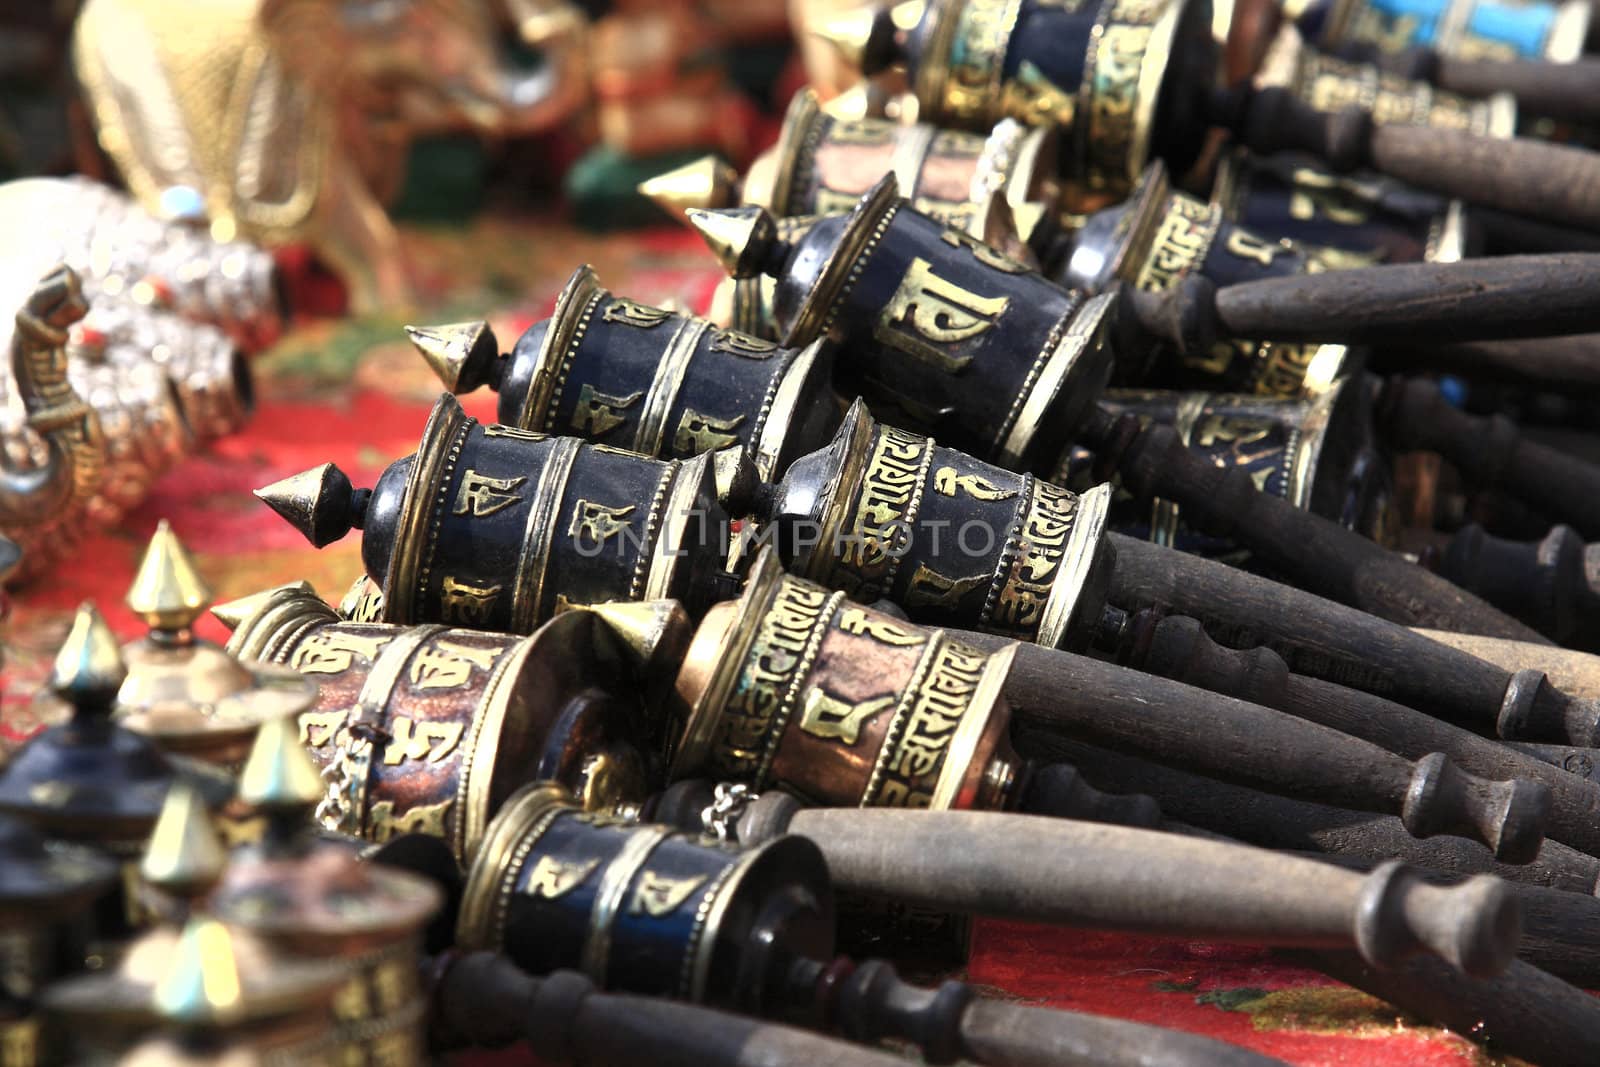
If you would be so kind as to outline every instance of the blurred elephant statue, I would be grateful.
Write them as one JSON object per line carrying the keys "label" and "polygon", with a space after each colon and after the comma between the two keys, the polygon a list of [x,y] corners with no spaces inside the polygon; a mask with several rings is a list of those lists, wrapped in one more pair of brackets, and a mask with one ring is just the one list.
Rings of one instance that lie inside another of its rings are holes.
{"label": "blurred elephant statue", "polygon": [[[208,219],[217,240],[245,239],[268,245],[304,241],[345,279],[357,310],[406,304],[410,289],[397,234],[382,204],[399,189],[408,142],[418,134],[468,128],[496,138],[536,132],[566,119],[586,98],[582,15],[564,0],[208,0],[199,4],[163,0],[86,0],[75,29],[74,64],[101,145],[141,204],[160,218]],[[544,63],[531,70],[513,69],[499,48],[505,31],[514,28],[523,42],[541,50]]]}

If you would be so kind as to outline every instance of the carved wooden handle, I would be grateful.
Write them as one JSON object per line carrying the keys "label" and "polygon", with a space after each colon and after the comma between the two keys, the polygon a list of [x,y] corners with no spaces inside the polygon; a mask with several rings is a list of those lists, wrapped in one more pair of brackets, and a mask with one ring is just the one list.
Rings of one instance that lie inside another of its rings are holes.
{"label": "carved wooden handle", "polygon": [[1375,125],[1367,112],[1353,108],[1330,114],[1319,113],[1283,89],[1256,89],[1240,86],[1218,94],[1212,104],[1215,120],[1232,130],[1244,144],[1263,153],[1298,149],[1316,154],[1340,171],[1369,166],[1412,184],[1454,198],[1565,225],[1600,231],[1600,157],[1590,151],[1520,138],[1495,139],[1458,131],[1423,127]]}
{"label": "carved wooden handle", "polygon": [[1496,974],[1512,960],[1520,930],[1515,902],[1499,879],[1483,876],[1447,889],[1423,884],[1394,863],[1365,876],[1262,850],[1128,828],[992,812],[921,812],[886,809],[807,809],[795,814],[788,828],[813,840],[823,851],[837,886],[929,907],[1011,919],[1270,944],[1320,946],[1355,945],[1366,958],[1383,966],[1415,952],[1432,952],[1473,974]]}
{"label": "carved wooden handle", "polygon": [[1188,449],[1173,428],[1154,424],[1142,426],[1131,416],[1120,418],[1098,407],[1088,420],[1083,440],[1121,474],[1124,486],[1143,499],[1159,497],[1179,503],[1186,520],[1201,529],[1232,538],[1300,587],[1397,623],[1536,641],[1544,640],[1534,631],[1456,586],[1347,529],[1259,490],[1243,471],[1223,468]]}
{"label": "carved wooden handle", "polygon": [[1505,91],[1516,98],[1519,113],[1591,124],[1600,115],[1600,64],[1587,56],[1565,64],[1523,59],[1505,60],[1465,59],[1436,54],[1431,80],[1441,88],[1470,97],[1485,97]]}
{"label": "carved wooden handle", "polygon": [[1503,415],[1473,416],[1446,402],[1435,382],[1413,377],[1388,382],[1378,406],[1379,425],[1398,449],[1438,451],[1478,487],[1499,489],[1512,494],[1552,518],[1570,523],[1586,537],[1600,537],[1600,469],[1570,454],[1524,439],[1517,425]]}
{"label": "carved wooden handle", "polygon": [[1494,537],[1475,523],[1459,530],[1433,564],[1441,574],[1557,640],[1566,641],[1578,627],[1580,619],[1593,613],[1585,565],[1585,544],[1577,531],[1566,525],[1555,526],[1538,542],[1517,542]]}

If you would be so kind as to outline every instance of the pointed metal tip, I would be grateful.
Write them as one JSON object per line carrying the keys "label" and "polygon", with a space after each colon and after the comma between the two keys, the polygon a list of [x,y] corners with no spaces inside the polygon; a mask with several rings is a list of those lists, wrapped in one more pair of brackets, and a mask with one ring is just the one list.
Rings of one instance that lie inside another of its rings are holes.
{"label": "pointed metal tip", "polygon": [[715,210],[692,208],[685,212],[687,219],[729,274],[735,278],[748,278],[758,275],[776,239],[776,226],[770,214],[761,207],[748,206],[733,209]]}
{"label": "pointed metal tip", "polygon": [[692,162],[657,175],[639,184],[636,190],[654,202],[671,216],[682,217],[688,209],[726,208],[734,205],[739,174],[729,165],[715,155],[706,155]]}
{"label": "pointed metal tip", "polygon": [[211,609],[212,616],[231,630],[236,630],[246,621],[256,615],[273,596],[281,591],[294,589],[315,595],[315,590],[309,582],[302,580],[262,590],[224,603],[214,605]]}
{"label": "pointed metal tip", "polygon": [[319,772],[300,741],[298,717],[285,716],[264,722],[259,729],[250,753],[240,773],[237,795],[246,805],[261,810],[309,810],[321,800],[325,791]]}
{"label": "pointed metal tip", "polygon": [[127,670],[116,638],[92,602],[85,601],[79,608],[67,636],[56,655],[48,684],[52,691],[70,703],[99,702],[109,705],[126,678]]}
{"label": "pointed metal tip", "polygon": [[339,539],[356,525],[352,517],[353,488],[347,476],[332,463],[324,463],[253,491],[255,495],[303,534],[313,546],[320,548]]}
{"label": "pointed metal tip", "polygon": [[498,342],[485,319],[434,326],[406,326],[405,330],[410,340],[446,388],[453,393],[469,392],[488,381],[494,364],[500,357]]}
{"label": "pointed metal tip", "polygon": [[1044,203],[1036,201],[1028,201],[1010,206],[1013,223],[1017,234],[1023,241],[1031,244],[1035,238],[1035,233],[1046,219],[1048,208]]}
{"label": "pointed metal tip", "polygon": [[211,591],[199,573],[191,557],[166,520],[162,518],[147,548],[124,601],[152,630],[177,631],[188,629],[204,611],[211,598]]}
{"label": "pointed metal tip", "polygon": [[222,922],[212,918],[195,918],[185,925],[172,952],[170,966],[154,989],[154,1007],[165,1020],[184,1026],[225,1025],[239,1016],[243,1006],[243,994],[232,934]]}
{"label": "pointed metal tip", "polygon": [[860,70],[878,17],[875,8],[865,7],[838,14],[809,25],[806,30],[810,35],[827,42],[850,67]]}
{"label": "pointed metal tip", "polygon": [[146,883],[178,897],[196,897],[202,895],[220,879],[226,864],[226,853],[202,798],[192,787],[180,782],[170,787],[153,830],[140,865],[140,875]]}

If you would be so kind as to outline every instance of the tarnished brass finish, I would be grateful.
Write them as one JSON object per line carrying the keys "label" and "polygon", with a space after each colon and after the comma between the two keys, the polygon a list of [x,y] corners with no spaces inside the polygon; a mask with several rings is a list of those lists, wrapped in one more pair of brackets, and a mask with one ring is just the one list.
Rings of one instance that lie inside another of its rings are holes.
{"label": "tarnished brass finish", "polygon": [[[716,285],[706,316],[716,323],[765,340],[778,341],[783,332],[778,324],[774,304],[777,284],[776,279],[766,274],[760,274],[753,277],[726,277]],[[779,240],[789,243],[798,240],[816,221],[813,216],[782,217],[775,220]]]}
{"label": "tarnished brass finish", "polygon": [[[228,651],[292,669],[320,683],[317,703],[301,715],[299,737],[329,782],[316,790],[323,826],[381,843],[399,834],[421,832],[445,839],[460,863],[471,862],[491,818],[512,791],[532,780],[561,782],[597,811],[644,799],[646,756],[662,729],[651,724],[632,684],[631,655],[594,613],[563,612],[526,638],[424,625],[411,627],[343,621],[307,588],[285,587],[258,598],[239,614]],[[651,639],[668,647],[686,641],[687,619],[671,620]]]}
{"label": "tarnished brass finish", "polygon": [[996,468],[921,436],[874,422],[862,401],[856,401],[830,448],[797,461],[775,491],[768,516],[790,570],[866,604],[884,598],[902,607],[914,622],[995,633],[1053,647],[1085,648],[1093,636],[1108,585],[1113,553],[1104,536],[1111,487],[1102,485],[1078,495],[1032,477]]}
{"label": "tarnished brass finish", "polygon": [[1353,105],[1370,113],[1375,124],[1419,126],[1457,130],[1498,138],[1511,138],[1516,131],[1516,99],[1503,92],[1483,101],[1472,100],[1379,70],[1376,66],[1349,62],[1307,47],[1297,32],[1286,26],[1269,48],[1254,81],[1259,88],[1285,88],[1318,112],[1331,113]]}
{"label": "tarnished brass finish", "polygon": [[582,970],[601,988],[722,1004],[740,996],[740,961],[756,927],[763,926],[814,957],[827,958],[834,939],[830,887],[820,853],[810,841],[784,836],[747,851],[679,831],[586,812],[558,787],[530,786],[511,799],[493,824],[465,887],[455,938],[460,949],[499,951],[530,973],[543,974],[560,969]]}
{"label": "tarnished brass finish", "polygon": [[484,384],[500,393],[498,416],[503,424],[541,433],[570,435],[664,459],[690,459],[705,452],[738,446],[750,458],[760,478],[777,478],[792,459],[820,443],[837,425],[839,409],[828,387],[832,349],[820,340],[801,348],[784,348],[733,329],[718,329],[705,320],[619,297],[601,287],[593,270],[585,265],[574,272],[559,298],[551,318],[528,328],[506,356],[483,322],[410,330],[411,338],[449,390],[462,394]]}
{"label": "tarnished brass finish", "polygon": [[344,1062],[377,1062],[409,1065],[426,1063],[422,1024],[425,1004],[420,982],[418,955],[421,931],[441,903],[439,891],[419,877],[363,862],[350,847],[311,836],[309,817],[317,801],[318,773],[300,744],[296,724],[280,718],[263,726],[241,776],[241,799],[267,818],[268,828],[261,842],[238,849],[210,898],[210,907],[222,921],[244,928],[282,952],[338,964],[352,975],[323,1005],[334,1021],[333,1042]]}
{"label": "tarnished brass finish", "polygon": [[566,606],[612,600],[680,599],[694,612],[716,593],[714,577],[721,571],[721,533],[727,520],[718,502],[710,454],[683,461],[659,461],[618,449],[501,425],[479,425],[446,393],[434,407],[419,452],[390,465],[373,490],[355,490],[341,471],[327,463],[256,492],[319,547],[361,527],[367,575],[383,583],[384,621],[402,624],[432,622],[526,634]]}
{"label": "tarnished brass finish", "polygon": [[1006,737],[1009,713],[1000,691],[1013,652],[983,653],[948,636],[848,602],[845,595],[783,573],[775,555],[764,549],[755,561],[741,599],[714,607],[699,628],[679,675],[676,697],[687,724],[671,759],[671,778],[702,776],[744,783],[757,789],[780,783],[823,805],[934,808],[1001,807],[1007,802],[1019,766]]}

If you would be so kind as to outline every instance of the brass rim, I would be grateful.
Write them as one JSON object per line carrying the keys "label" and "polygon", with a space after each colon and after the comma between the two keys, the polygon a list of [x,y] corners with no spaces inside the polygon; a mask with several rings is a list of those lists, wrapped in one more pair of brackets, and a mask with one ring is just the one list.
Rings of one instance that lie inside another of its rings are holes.
{"label": "brass rim", "polygon": [[1117,234],[1123,235],[1112,258],[1111,276],[1128,283],[1133,283],[1148,258],[1171,195],[1170,182],[1164,163],[1158,160],[1152,163],[1142,171],[1128,202],[1129,206],[1117,228]]}
{"label": "brass rim", "polygon": [[1101,554],[1112,493],[1110,483],[1102,483],[1079,495],[1071,534],[1041,617],[1037,643],[1052,648],[1062,648],[1081,607],[1094,607],[1082,604],[1082,594]]}
{"label": "brass rim", "polygon": [[608,292],[600,286],[596,272],[585,263],[574,271],[558,297],[535,360],[535,370],[516,423],[519,429],[539,431],[553,415],[553,402],[564,382],[571,352],[582,333],[579,324],[595,300]]}
{"label": "brass rim", "polygon": [[845,446],[836,474],[819,494],[817,510],[821,517],[817,541],[792,563],[795,573],[814,581],[822,581],[833,568],[832,546],[838,543],[838,535],[850,500],[845,495],[847,488],[858,485],[868,460],[872,438],[876,427],[865,403],[858,398],[850,407],[836,439],[844,439]]}
{"label": "brass rim", "polygon": [[682,591],[677,588],[679,575],[692,561],[684,550],[684,539],[694,513],[696,502],[701,499],[714,499],[716,495],[712,453],[705,453],[688,460],[675,462],[673,481],[666,504],[665,521],[651,549],[650,563],[643,596],[645,600],[667,599]]}
{"label": "brass rim", "polygon": [[868,258],[897,212],[901,202],[893,180],[883,180],[862,199],[851,212],[836,245],[826,259],[784,339],[785,347],[797,347],[809,343],[825,335]]}
{"label": "brass rim", "polygon": [[1017,645],[1013,643],[988,655],[977,686],[953,738],[930,801],[930,810],[948,810],[953,806],[973,765],[979,745],[998,709],[1003,706],[1003,687],[1016,653]]}
{"label": "brass rim", "polygon": [[565,496],[567,482],[583,445],[577,438],[557,438],[541,472],[526,520],[514,583],[511,626],[518,632],[529,632],[534,628],[540,613],[557,515]]}
{"label": "brass rim", "polygon": [[416,619],[415,599],[422,591],[418,586],[419,573],[425,578],[428,568],[421,559],[430,542],[430,520],[434,518],[433,500],[440,492],[466,434],[475,421],[469,418],[454,397],[446,392],[437,402],[424,429],[422,447],[416,454],[401,500],[395,537],[383,586],[385,622],[408,624]]}
{"label": "brass rim", "polygon": [[1016,466],[1021,464],[1060,396],[1078,370],[1098,359],[1105,351],[1105,334],[1109,327],[1114,291],[1092,297],[1077,309],[1065,334],[1049,355],[1037,380],[1024,388],[1020,411],[1012,425],[1003,429],[999,437],[1002,466]]}
{"label": "brass rim", "polygon": [[504,918],[504,904],[520,874],[522,862],[553,819],[563,811],[574,810],[569,799],[559,786],[544,783],[526,786],[513,795],[490,824],[476,858],[472,863],[463,892],[456,929],[456,940],[464,950],[499,950]]}
{"label": "brass rim", "polygon": [[808,87],[795,94],[786,112],[774,152],[777,162],[768,204],[762,205],[777,215],[790,216],[800,213],[791,201],[794,193],[795,182],[802,155],[809,155],[821,133],[822,110],[814,91]]}

